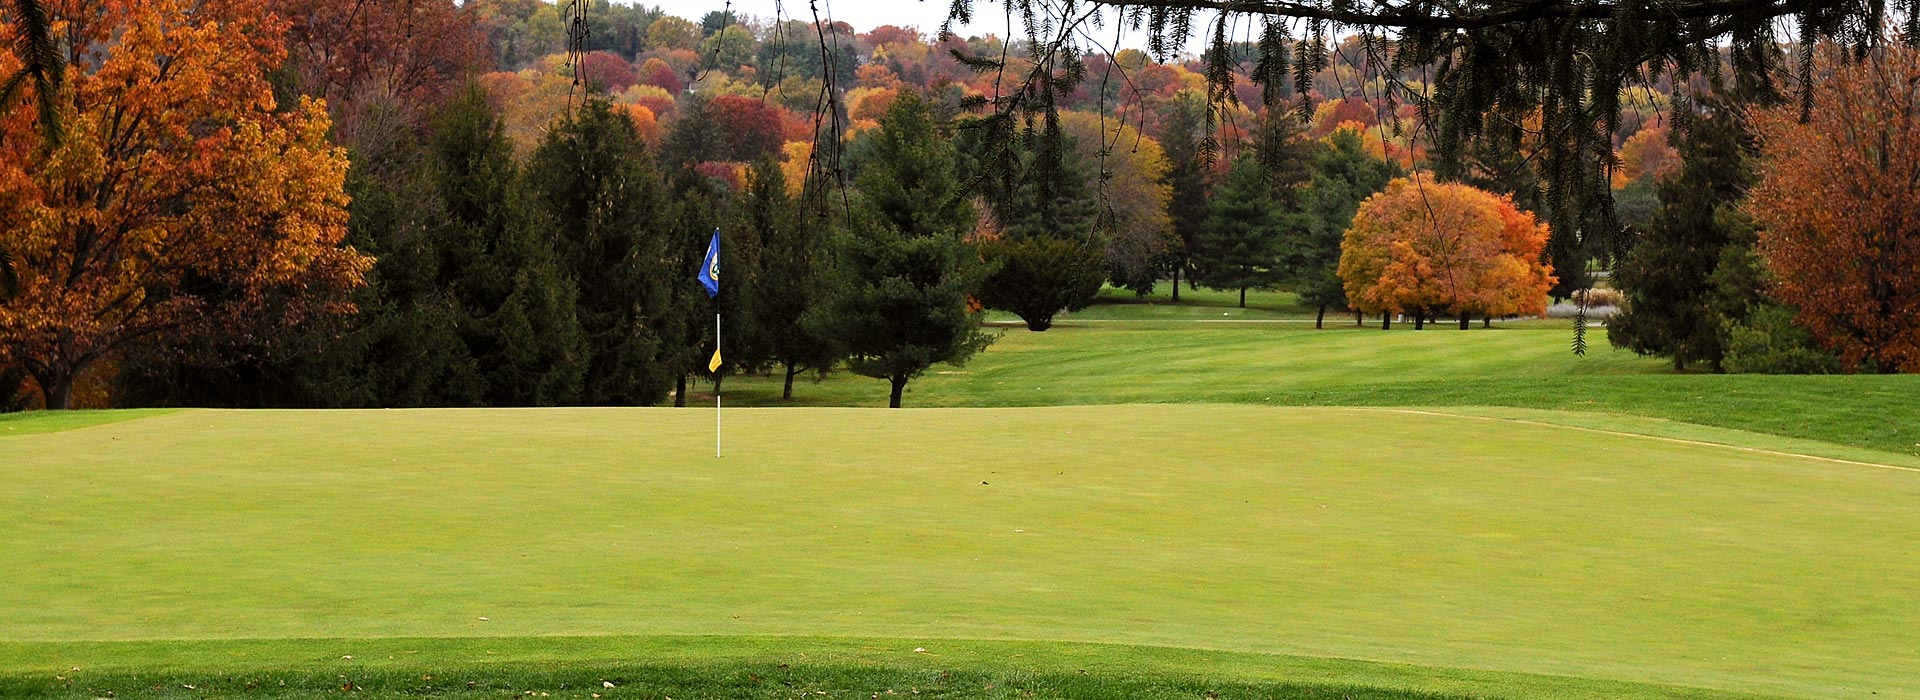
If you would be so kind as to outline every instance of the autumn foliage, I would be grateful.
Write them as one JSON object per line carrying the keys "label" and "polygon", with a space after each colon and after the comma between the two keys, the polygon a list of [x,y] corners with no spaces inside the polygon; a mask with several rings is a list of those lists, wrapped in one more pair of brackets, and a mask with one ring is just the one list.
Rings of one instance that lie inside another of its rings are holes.
{"label": "autumn foliage", "polygon": [[1429,318],[1439,314],[1497,316],[1542,313],[1555,276],[1540,258],[1548,237],[1548,228],[1507,199],[1466,185],[1400,178],[1363,203],[1344,237],[1338,270],[1353,308],[1371,313],[1407,313]]}
{"label": "autumn foliage", "polygon": [[490,57],[475,13],[451,0],[267,0],[266,10],[289,23],[284,35],[289,67],[298,73],[300,92],[325,99],[337,109],[365,97],[382,96],[410,106],[422,106],[442,96],[449,86],[484,69]]}
{"label": "autumn foliage", "polygon": [[[18,293],[0,304],[0,361],[22,364],[44,390],[49,406],[67,406],[74,377],[95,362],[110,360],[136,343],[164,343],[216,331],[242,342],[266,342],[274,328],[348,311],[344,291],[358,285],[369,261],[341,243],[345,230],[345,153],[327,142],[329,121],[321,103],[307,99],[279,112],[264,70],[282,62],[285,24],[267,13],[259,0],[63,0],[52,5],[58,23],[86,60],[73,62],[60,102],[67,138],[51,149],[33,136],[28,107],[12,104],[0,116],[0,244],[17,256]],[[11,67],[12,56],[0,54],[0,73]]]}
{"label": "autumn foliage", "polygon": [[1777,282],[1776,296],[1799,309],[1796,321],[1853,367],[1868,364],[1881,371],[1920,372],[1920,112],[1915,111],[1915,84],[1920,82],[1920,51],[1889,41],[1880,55],[1856,63],[1827,50],[1832,77],[1816,84],[1810,118],[1802,123],[1798,105],[1760,112],[1754,123],[1763,143],[1762,181],[1751,193],[1750,210],[1761,226],[1759,249]]}

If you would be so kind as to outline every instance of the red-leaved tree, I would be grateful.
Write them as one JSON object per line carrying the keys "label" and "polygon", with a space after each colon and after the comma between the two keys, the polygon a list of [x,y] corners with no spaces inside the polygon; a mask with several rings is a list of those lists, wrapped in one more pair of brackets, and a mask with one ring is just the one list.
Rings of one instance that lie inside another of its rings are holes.
{"label": "red-leaved tree", "polygon": [[349,105],[368,96],[387,97],[402,105],[427,105],[466,79],[489,67],[491,48],[474,12],[465,9],[452,0],[269,0],[268,9],[289,23],[285,40],[289,66],[298,71],[301,92],[326,99],[337,118],[352,114]]}
{"label": "red-leaved tree", "polygon": [[1803,123],[1797,104],[1763,112],[1753,122],[1762,142],[1761,183],[1751,192],[1750,211],[1760,225],[1760,251],[1777,281],[1775,296],[1799,309],[1796,321],[1856,369],[1868,365],[1882,372],[1920,372],[1920,106],[1920,52],[1897,42],[1887,42],[1875,55],[1857,63],[1826,46],[1822,58],[1832,76],[1815,84],[1811,114]]}

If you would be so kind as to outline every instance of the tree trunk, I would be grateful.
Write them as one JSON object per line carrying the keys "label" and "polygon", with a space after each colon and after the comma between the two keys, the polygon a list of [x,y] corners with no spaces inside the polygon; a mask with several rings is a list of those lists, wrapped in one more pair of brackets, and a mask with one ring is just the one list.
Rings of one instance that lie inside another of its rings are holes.
{"label": "tree trunk", "polygon": [[1364,327],[1364,313],[1356,309],[1354,312],[1356,327]]}
{"label": "tree trunk", "polygon": [[1173,268],[1172,285],[1172,292],[1171,301],[1178,302],[1180,298],[1180,276],[1182,265],[1177,265]]}
{"label": "tree trunk", "polygon": [[1390,330],[1391,328],[1392,317],[1391,313],[1383,313],[1382,318],[1382,330]]}
{"label": "tree trunk", "polygon": [[72,395],[75,378],[78,371],[57,375],[34,375],[36,381],[40,386],[47,410],[70,410],[72,406]]}
{"label": "tree trunk", "polygon": [[1470,330],[1470,325],[1472,318],[1470,313],[1462,312],[1459,319],[1459,330]]}
{"label": "tree trunk", "polygon": [[1485,328],[1491,328],[1491,318],[1490,314],[1482,317],[1483,324],[1482,327]]}
{"label": "tree trunk", "polygon": [[1327,305],[1323,305],[1318,307],[1315,329],[1318,330],[1323,329],[1323,322],[1327,309]]}
{"label": "tree trunk", "polygon": [[890,378],[891,388],[889,407],[896,409],[901,407],[902,397],[904,389],[907,383],[907,377],[894,377]]}
{"label": "tree trunk", "polygon": [[1246,296],[1247,288],[1243,286],[1239,291],[1239,308],[1246,309]]}
{"label": "tree trunk", "polygon": [[784,401],[791,400],[794,381],[794,378],[798,370],[795,364],[791,363],[786,363],[786,368],[782,399]]}
{"label": "tree trunk", "polygon": [[1685,367],[1685,363],[1683,359],[1676,355],[1673,361],[1673,370],[1676,372],[1684,371]]}
{"label": "tree trunk", "polygon": [[1414,330],[1419,331],[1424,329],[1425,320],[1426,316],[1424,312],[1416,311],[1414,314]]}
{"label": "tree trunk", "polygon": [[718,396],[721,392],[721,388],[724,377],[724,374],[716,374],[714,377],[714,393]]}
{"label": "tree trunk", "polygon": [[1052,319],[1052,314],[1044,316],[1037,316],[1031,319],[1024,319],[1030,331],[1035,332],[1042,332],[1047,330],[1051,327]]}
{"label": "tree trunk", "polygon": [[685,373],[680,373],[677,379],[674,404],[675,407],[686,407],[686,402],[687,383]]}

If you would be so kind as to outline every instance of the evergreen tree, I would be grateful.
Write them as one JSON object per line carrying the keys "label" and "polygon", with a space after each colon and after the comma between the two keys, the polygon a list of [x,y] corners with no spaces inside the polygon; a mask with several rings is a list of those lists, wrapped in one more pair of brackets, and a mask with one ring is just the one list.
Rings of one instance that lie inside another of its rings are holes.
{"label": "evergreen tree", "polygon": [[[1758,272],[1738,270],[1756,240],[1750,220],[1737,211],[1747,189],[1758,179],[1754,163],[1757,148],[1736,95],[1718,87],[1695,105],[1676,106],[1675,145],[1683,160],[1680,168],[1657,183],[1660,206],[1635,247],[1626,256],[1612,280],[1627,298],[1621,312],[1608,320],[1610,343],[1642,354],[1669,357],[1678,371],[1690,363],[1706,362],[1720,372],[1725,352],[1726,324],[1742,320],[1725,316],[1726,311],[1744,315],[1745,300],[1757,296]],[[1721,271],[1723,260],[1733,264]]]}
{"label": "evergreen tree", "polygon": [[1163,127],[1160,141],[1169,165],[1165,180],[1171,190],[1167,211],[1178,243],[1171,256],[1170,271],[1173,283],[1172,300],[1178,302],[1181,275],[1191,270],[1192,257],[1208,215],[1207,195],[1210,183],[1203,156],[1207,146],[1206,104],[1196,92],[1182,91],[1168,103],[1163,114]]}
{"label": "evergreen tree", "polygon": [[722,126],[713,113],[710,99],[702,96],[691,96],[682,102],[672,126],[660,144],[660,162],[670,166],[691,166],[706,162],[727,160],[730,148]]}
{"label": "evergreen tree", "polygon": [[[715,313],[727,314],[731,307],[751,300],[735,289],[747,290],[748,284],[734,284],[746,274],[730,266],[735,253],[729,249],[741,232],[728,225],[731,197],[726,184],[684,165],[674,165],[668,177],[668,189],[672,203],[666,223],[667,250],[660,269],[664,271],[670,303],[660,326],[664,344],[662,358],[674,378],[674,407],[685,407],[689,395],[688,384],[689,376],[719,377],[706,369],[714,351]],[[698,280],[700,266],[715,228],[722,230],[722,280],[718,297],[710,297]],[[730,315],[722,328],[728,338],[744,337],[748,327],[743,317],[737,325]],[[727,340],[726,347],[733,347],[734,340]]]}
{"label": "evergreen tree", "polygon": [[577,313],[584,340],[586,363],[581,402],[596,405],[649,405],[663,400],[673,379],[673,368],[665,359],[671,314],[669,281],[659,272],[668,253],[661,223],[665,209],[658,175],[642,140],[630,120],[612,110],[604,100],[590,99],[570,116],[558,122],[531,156],[525,175],[539,203],[552,220],[559,260],[578,285]]}
{"label": "evergreen tree", "polygon": [[1282,109],[1273,110],[1259,120],[1253,131],[1251,144],[1262,173],[1269,185],[1275,203],[1282,211],[1295,212],[1300,211],[1303,192],[1312,179],[1317,149],[1315,143],[1304,138],[1305,129],[1294,111]]}
{"label": "evergreen tree", "polygon": [[482,386],[482,403],[495,406],[552,405],[574,402],[579,395],[586,357],[574,303],[576,288],[558,269],[551,241],[544,233],[551,229],[517,172],[503,123],[477,86],[450,102],[433,124],[429,147],[438,192],[450,222],[437,241],[439,285],[447,289],[463,308],[460,331]]}
{"label": "evergreen tree", "polygon": [[992,240],[982,242],[981,252],[991,271],[982,285],[980,300],[986,307],[1012,312],[1023,319],[1031,331],[1047,331],[1056,313],[1081,309],[1092,302],[1105,280],[1104,243],[1094,229],[1099,208],[1090,188],[1091,167],[1066,136],[1039,139],[1037,148],[1024,151],[1021,160],[1027,176],[1015,179],[1011,190],[998,192],[991,202],[1001,227]]}
{"label": "evergreen tree", "polygon": [[1331,134],[1315,152],[1310,185],[1303,195],[1304,226],[1289,227],[1281,243],[1280,260],[1287,282],[1300,297],[1303,304],[1316,308],[1316,328],[1322,327],[1327,309],[1347,306],[1343,283],[1337,272],[1343,235],[1364,200],[1385,188],[1386,184],[1401,174],[1394,164],[1374,158],[1367,153],[1358,134],[1350,130],[1338,130]]}
{"label": "evergreen tree", "polygon": [[759,233],[761,244],[760,275],[755,286],[758,334],[763,338],[765,358],[784,372],[782,400],[791,400],[794,376],[809,370],[825,374],[839,358],[839,351],[832,339],[816,334],[801,320],[822,303],[825,283],[822,274],[826,260],[822,250],[826,233],[817,218],[802,212],[788,195],[782,171],[776,162],[766,159],[755,163],[744,207],[751,230]]}
{"label": "evergreen tree", "polygon": [[1269,289],[1280,280],[1279,253],[1284,229],[1291,223],[1272,201],[1272,188],[1258,161],[1244,154],[1233,161],[1210,203],[1208,217],[1202,230],[1194,256],[1199,283],[1211,288],[1240,291],[1239,307],[1245,308],[1247,289]]}
{"label": "evergreen tree", "polygon": [[973,228],[974,214],[955,174],[955,156],[951,145],[936,134],[925,103],[914,90],[903,90],[883,119],[856,180],[850,229],[836,237],[831,293],[826,303],[806,319],[812,329],[841,343],[849,356],[848,367],[856,373],[890,381],[890,407],[899,408],[905,385],[935,363],[962,364],[992,340],[979,329],[980,313],[969,306],[982,275],[976,251],[962,240]]}
{"label": "evergreen tree", "polygon": [[[708,351],[695,369],[707,373],[718,391],[720,382],[727,374],[760,372],[771,364],[769,344],[760,320],[764,317],[758,303],[763,298],[759,290],[764,274],[764,239],[767,228],[781,225],[775,220],[792,216],[792,212],[756,208],[761,202],[771,206],[775,199],[764,189],[768,184],[784,188],[783,182],[748,182],[745,191],[735,192],[718,181],[710,183],[712,194],[721,200],[718,217],[721,240],[721,269],[726,271],[718,296],[711,299],[711,305],[722,317],[724,365],[719,372],[708,372],[705,361],[712,356],[710,343],[701,346]],[[749,177],[765,178],[767,168],[778,173],[778,165],[763,159]],[[700,253],[704,255],[704,246],[695,246]]]}

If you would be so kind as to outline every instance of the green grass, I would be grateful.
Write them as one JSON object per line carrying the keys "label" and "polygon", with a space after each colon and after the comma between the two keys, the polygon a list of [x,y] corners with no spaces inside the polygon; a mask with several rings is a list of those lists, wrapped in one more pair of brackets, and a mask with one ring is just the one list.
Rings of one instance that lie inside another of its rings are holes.
{"label": "green grass", "polygon": [[[360,698],[550,696],[565,698],[786,698],[803,697],[976,698],[1283,698],[1361,700],[1413,700],[1498,695],[1510,697],[1727,699],[1768,697],[1648,684],[1195,649],[1045,642],[846,638],[678,637],[421,638],[249,640],[0,645],[0,664],[31,657],[35,667],[56,669],[29,674],[0,674],[0,696],[45,698],[160,697],[339,698],[348,682]],[[105,666],[73,667],[63,660],[110,658]]]}
{"label": "green grass", "polygon": [[[1791,376],[1671,374],[1665,362],[1611,349],[1601,328],[1589,334],[1590,353],[1578,358],[1569,351],[1570,329],[1561,321],[1502,323],[1490,330],[1355,329],[1349,319],[1319,332],[1304,324],[1200,324],[1180,321],[1115,323],[1066,321],[1043,334],[1007,328],[993,346],[964,367],[938,366],[908,387],[907,407],[996,407],[1156,402],[1387,406],[1497,406],[1627,414],[1750,431],[1909,455],[1920,454],[1920,375]],[[796,405],[884,406],[885,382],[841,373],[821,383],[796,383]],[[725,383],[727,400],[738,405],[780,405],[778,383],[768,378],[735,377]]]}
{"label": "green grass", "polygon": [[16,413],[0,413],[0,437],[70,430],[163,414],[173,409],[137,409],[133,410],[79,410],[48,412]]}
{"label": "green grass", "polygon": [[[725,681],[787,662],[797,685],[739,696],[798,697],[797,686],[863,698],[948,668],[957,679],[944,696],[1037,697],[1199,697],[1203,687],[1234,697],[1338,696],[1349,686],[1497,697],[1719,696],[1919,698],[1920,656],[1919,473],[1506,420],[1586,420],[1532,411],[1459,416],[1370,409],[1118,405],[1006,410],[745,410],[728,413],[729,456],[713,459],[710,411],[664,409],[174,412],[77,430],[0,438],[0,654],[0,688],[31,696],[232,696],[244,678],[297,675],[293,697],[343,676],[341,664],[394,656],[373,677],[392,696],[417,675],[476,673],[476,697],[523,689],[567,692],[616,671],[705,698],[735,695]],[[227,695],[168,687],[201,678]],[[1108,661],[1079,682],[1077,657]],[[72,689],[52,678],[75,666],[85,675]],[[945,642],[953,638],[1009,641],[1008,648]],[[702,642],[735,650],[701,654]]]}

